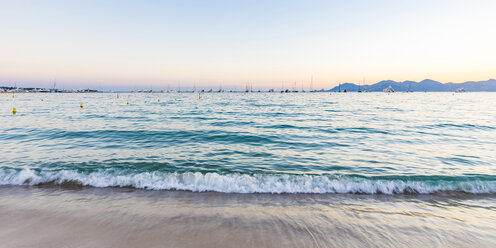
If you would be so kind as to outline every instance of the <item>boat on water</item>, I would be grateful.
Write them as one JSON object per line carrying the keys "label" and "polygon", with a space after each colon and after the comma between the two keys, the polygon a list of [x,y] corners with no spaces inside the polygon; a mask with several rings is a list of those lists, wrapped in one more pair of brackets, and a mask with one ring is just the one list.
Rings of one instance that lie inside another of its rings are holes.
{"label": "boat on water", "polygon": [[455,91],[457,93],[462,93],[467,91],[463,88],[460,88]]}
{"label": "boat on water", "polygon": [[386,92],[384,93],[393,93],[396,91],[390,86],[382,91]]}

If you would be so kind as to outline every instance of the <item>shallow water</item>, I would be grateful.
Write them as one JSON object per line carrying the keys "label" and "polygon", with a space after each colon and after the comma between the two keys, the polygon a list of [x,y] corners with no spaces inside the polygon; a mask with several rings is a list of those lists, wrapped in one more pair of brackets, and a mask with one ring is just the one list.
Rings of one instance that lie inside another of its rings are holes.
{"label": "shallow water", "polygon": [[[496,95],[492,93],[398,93],[394,94],[374,93],[301,93],[291,94],[269,93],[205,93],[200,100],[197,94],[187,93],[123,94],[98,93],[94,94],[15,94],[2,94],[0,100],[0,148],[0,185],[13,185],[73,182],[97,187],[120,186],[153,189],[170,189],[243,193],[374,193],[395,194],[409,193],[464,192],[481,194],[496,193]],[[12,116],[11,107],[16,107],[17,113]]]}

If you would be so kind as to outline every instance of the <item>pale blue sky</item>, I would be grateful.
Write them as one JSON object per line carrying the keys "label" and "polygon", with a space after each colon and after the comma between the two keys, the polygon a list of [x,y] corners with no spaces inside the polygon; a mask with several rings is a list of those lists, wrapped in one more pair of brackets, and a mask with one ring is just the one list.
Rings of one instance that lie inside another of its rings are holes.
{"label": "pale blue sky", "polygon": [[331,87],[339,82],[378,81],[384,79],[401,80],[420,80],[428,78],[445,82],[451,81],[484,80],[496,76],[496,31],[496,1],[183,1],[53,1],[49,0],[29,1],[0,1],[0,82],[47,86],[57,77],[58,84],[66,86],[149,87],[163,88],[181,81],[182,85],[243,87],[248,80],[256,87],[280,87],[281,82],[303,84],[307,87],[313,74],[315,87]]}

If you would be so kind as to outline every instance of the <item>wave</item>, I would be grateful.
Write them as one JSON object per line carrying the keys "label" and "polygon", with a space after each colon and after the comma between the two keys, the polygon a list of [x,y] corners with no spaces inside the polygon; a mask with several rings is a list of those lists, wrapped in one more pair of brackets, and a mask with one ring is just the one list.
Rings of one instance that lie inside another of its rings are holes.
{"label": "wave", "polygon": [[320,175],[258,174],[253,175],[243,174],[227,174],[191,172],[181,173],[148,172],[132,173],[116,172],[112,170],[103,170],[87,173],[70,170],[51,171],[32,169],[17,169],[0,167],[0,185],[30,185],[53,184],[75,183],[82,186],[103,187],[133,187],[138,189],[161,190],[183,190],[197,192],[213,191],[227,193],[341,193],[364,194],[429,194],[441,192],[459,192],[475,194],[487,194],[496,193],[496,180],[491,180],[467,178],[461,180],[433,179],[410,179],[406,178],[390,179],[354,176]]}

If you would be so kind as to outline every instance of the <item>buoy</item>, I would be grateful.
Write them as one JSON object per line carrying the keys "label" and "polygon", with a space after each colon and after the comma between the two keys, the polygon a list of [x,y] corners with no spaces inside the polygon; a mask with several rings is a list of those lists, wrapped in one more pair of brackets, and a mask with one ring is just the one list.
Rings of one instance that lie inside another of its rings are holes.
{"label": "buoy", "polygon": [[177,101],[177,98],[174,98],[174,101]]}
{"label": "buoy", "polygon": [[15,115],[17,111],[16,112],[16,108],[13,108],[12,114],[13,113]]}
{"label": "buoy", "polygon": [[12,98],[14,98],[14,92],[12,92]]}
{"label": "buoy", "polygon": [[158,99],[158,102],[160,102],[160,99]]}
{"label": "buoy", "polygon": [[83,104],[81,102],[80,107],[81,108],[83,108]]}
{"label": "buoy", "polygon": [[41,101],[44,101],[42,98]]}
{"label": "buoy", "polygon": [[119,99],[119,94],[117,92],[117,99]]}
{"label": "buoy", "polygon": [[129,101],[127,101],[128,106],[129,105]]}
{"label": "buoy", "polygon": [[198,99],[201,99],[201,94],[199,92],[198,97]]}

